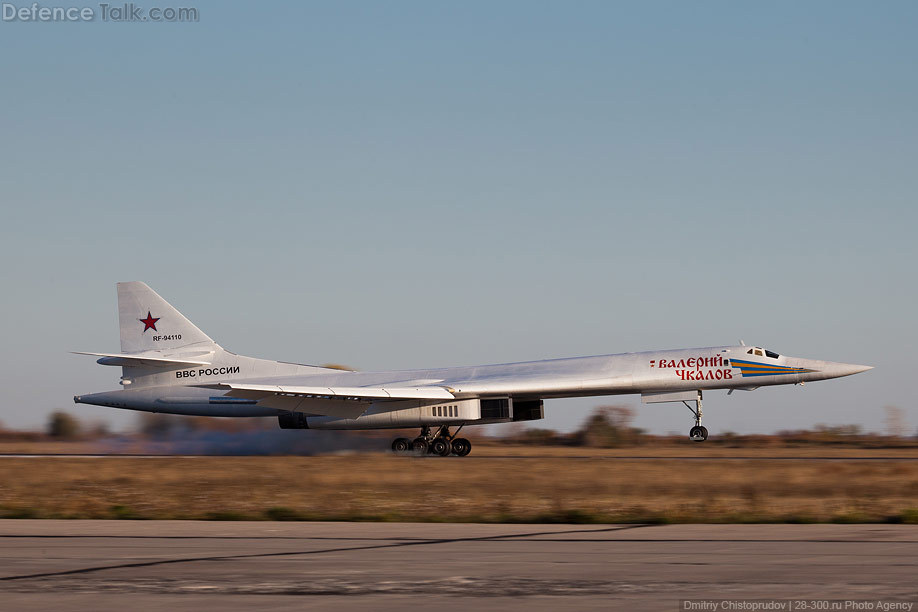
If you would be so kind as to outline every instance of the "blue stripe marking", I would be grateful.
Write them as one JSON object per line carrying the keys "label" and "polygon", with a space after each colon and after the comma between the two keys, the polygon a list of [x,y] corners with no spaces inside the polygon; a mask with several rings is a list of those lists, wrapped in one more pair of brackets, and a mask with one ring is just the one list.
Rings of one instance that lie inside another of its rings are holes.
{"label": "blue stripe marking", "polygon": [[244,404],[249,405],[258,403],[253,399],[222,396],[218,396],[214,397],[209,397],[209,404]]}
{"label": "blue stripe marking", "polygon": [[786,376],[789,374],[796,374],[796,372],[755,372],[755,373],[744,370],[740,370],[744,378],[748,378],[751,376]]}
{"label": "blue stripe marking", "polygon": [[778,376],[799,373],[813,372],[813,370],[801,367],[783,366],[751,361],[732,359],[732,366],[740,369],[742,377]]}
{"label": "blue stripe marking", "polygon": [[732,363],[734,366],[742,368],[746,367],[751,368],[779,370],[787,370],[798,371],[803,369],[789,366],[784,366],[739,360],[733,359]]}

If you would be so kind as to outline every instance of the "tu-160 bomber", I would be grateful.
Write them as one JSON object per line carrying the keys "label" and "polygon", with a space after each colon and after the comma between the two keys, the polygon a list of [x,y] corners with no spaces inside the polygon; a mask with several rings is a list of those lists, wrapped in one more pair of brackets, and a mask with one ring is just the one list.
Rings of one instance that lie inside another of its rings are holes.
{"label": "tu-160 bomber", "polygon": [[737,345],[619,354],[480,366],[394,371],[358,372],[239,356],[222,348],[143,282],[117,283],[121,347],[120,353],[77,353],[99,357],[98,364],[122,367],[121,390],[74,396],[77,403],[172,414],[229,417],[276,417],[282,429],[421,429],[415,439],[397,438],[392,443],[393,451],[440,455],[469,455],[471,442],[457,435],[464,425],[530,421],[544,418],[544,399],[629,394],[640,394],[643,403],[682,402],[691,410],[694,421],[688,436],[695,441],[707,440],[708,431],[702,424],[702,395],[707,390],[751,390],[764,386],[802,383],[846,376],[869,370],[867,366],[791,357],[755,346]]}

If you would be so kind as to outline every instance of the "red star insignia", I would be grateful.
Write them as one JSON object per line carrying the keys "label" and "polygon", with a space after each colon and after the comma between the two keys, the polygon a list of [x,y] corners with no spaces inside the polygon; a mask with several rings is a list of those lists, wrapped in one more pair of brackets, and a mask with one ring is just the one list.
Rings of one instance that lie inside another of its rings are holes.
{"label": "red star insignia", "polygon": [[154,331],[158,331],[156,327],[156,322],[161,319],[152,317],[149,309],[146,319],[138,319],[145,325],[143,332],[147,331],[149,329],[153,329]]}

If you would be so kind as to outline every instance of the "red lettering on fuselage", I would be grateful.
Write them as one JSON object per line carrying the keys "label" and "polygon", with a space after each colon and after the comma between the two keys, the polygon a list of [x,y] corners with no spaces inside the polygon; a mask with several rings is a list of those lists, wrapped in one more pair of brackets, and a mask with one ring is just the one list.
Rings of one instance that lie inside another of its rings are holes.
{"label": "red lettering on fuselage", "polygon": [[724,368],[717,368],[704,370],[698,369],[694,370],[686,369],[675,369],[675,373],[681,380],[686,381],[724,380],[728,380],[733,378],[732,374],[732,370]]}
{"label": "red lettering on fuselage", "polygon": [[722,355],[702,356],[679,359],[680,360],[670,359],[650,360],[650,367],[667,368],[674,368],[674,374],[682,381],[733,380],[733,373],[728,360],[726,363]]}
{"label": "red lettering on fuselage", "polygon": [[678,360],[672,359],[668,360],[664,359],[660,359],[657,366],[657,360],[649,360],[650,367],[669,368],[681,368],[696,369],[712,367],[725,367],[723,356],[718,355],[716,356],[683,358]]}

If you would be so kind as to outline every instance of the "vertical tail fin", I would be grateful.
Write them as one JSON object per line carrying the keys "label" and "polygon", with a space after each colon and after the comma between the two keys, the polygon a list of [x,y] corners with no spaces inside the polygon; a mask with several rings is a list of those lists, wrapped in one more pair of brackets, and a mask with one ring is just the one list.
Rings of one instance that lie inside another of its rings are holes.
{"label": "vertical tail fin", "polygon": [[121,347],[123,353],[131,353],[151,350],[174,349],[197,344],[216,346],[213,340],[193,324],[171,305],[143,282],[134,281],[117,283]]}

